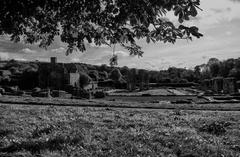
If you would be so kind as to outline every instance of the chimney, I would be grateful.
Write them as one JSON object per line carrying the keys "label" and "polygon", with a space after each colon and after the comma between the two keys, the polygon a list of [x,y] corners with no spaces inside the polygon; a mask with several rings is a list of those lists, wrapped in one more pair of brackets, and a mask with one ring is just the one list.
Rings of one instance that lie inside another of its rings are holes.
{"label": "chimney", "polygon": [[51,64],[56,64],[57,62],[57,58],[55,57],[51,57],[50,60],[51,60]]}

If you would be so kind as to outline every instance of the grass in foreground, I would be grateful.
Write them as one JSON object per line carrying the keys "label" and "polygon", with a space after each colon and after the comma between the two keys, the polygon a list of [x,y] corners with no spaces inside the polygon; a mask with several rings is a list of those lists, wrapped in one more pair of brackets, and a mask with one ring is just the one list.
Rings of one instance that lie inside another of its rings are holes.
{"label": "grass in foreground", "polygon": [[99,109],[95,108],[62,107],[46,106],[0,105],[0,156],[29,157],[36,156],[41,157],[50,157],[69,156],[71,157],[84,156],[164,156],[198,157],[199,156],[240,156],[240,112],[211,112],[170,110],[162,111],[132,110],[125,110],[106,108]]}

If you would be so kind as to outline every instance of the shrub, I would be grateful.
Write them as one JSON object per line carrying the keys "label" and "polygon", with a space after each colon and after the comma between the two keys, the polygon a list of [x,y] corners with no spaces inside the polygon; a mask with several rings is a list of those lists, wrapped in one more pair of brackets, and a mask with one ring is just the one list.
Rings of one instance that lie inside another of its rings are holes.
{"label": "shrub", "polygon": [[40,92],[41,90],[42,89],[38,87],[34,87],[36,88],[32,89],[32,92]]}
{"label": "shrub", "polygon": [[19,85],[20,89],[24,89],[24,90],[28,89],[32,89],[38,85],[39,84],[38,79],[38,72],[30,71],[24,71],[19,81]]}
{"label": "shrub", "polygon": [[122,75],[119,69],[116,68],[112,70],[110,74],[109,78],[115,81],[117,81],[121,79]]}
{"label": "shrub", "polygon": [[106,64],[102,64],[99,68],[100,71],[104,71],[109,72],[111,71],[111,67],[107,66]]}
{"label": "shrub", "polygon": [[114,85],[114,81],[110,79],[103,81],[98,83],[98,86],[103,87],[113,87]]}
{"label": "shrub", "polygon": [[181,83],[188,83],[188,80],[186,79],[182,79],[178,82]]}
{"label": "shrub", "polygon": [[80,77],[79,81],[81,88],[82,88],[87,85],[91,82],[91,78],[88,74],[81,72],[80,73]]}
{"label": "shrub", "polygon": [[120,69],[121,74],[125,76],[129,75],[130,70],[129,69],[127,66],[125,66]]}
{"label": "shrub", "polygon": [[224,133],[228,130],[226,129],[230,124],[231,123],[222,121],[218,122],[220,121],[216,121],[208,124],[203,124],[199,129],[200,132],[206,132],[210,134],[219,135],[225,134]]}
{"label": "shrub", "polygon": [[105,93],[102,91],[97,91],[94,95],[95,98],[104,98],[105,97]]}
{"label": "shrub", "polygon": [[99,72],[99,75],[100,79],[106,80],[107,78],[108,80],[108,73],[105,71],[101,72]]}
{"label": "shrub", "polygon": [[78,97],[83,98],[90,99],[91,97],[91,93],[83,89],[76,89],[73,91],[73,95]]}
{"label": "shrub", "polygon": [[5,92],[4,88],[1,88],[0,86],[0,94],[4,94]]}
{"label": "shrub", "polygon": [[90,71],[89,71],[88,75],[90,76],[92,80],[97,81],[99,78],[99,74],[97,70],[92,70]]}
{"label": "shrub", "polygon": [[114,84],[115,88],[120,89],[126,89],[127,87],[127,82],[122,78],[118,79],[120,80],[114,81]]}

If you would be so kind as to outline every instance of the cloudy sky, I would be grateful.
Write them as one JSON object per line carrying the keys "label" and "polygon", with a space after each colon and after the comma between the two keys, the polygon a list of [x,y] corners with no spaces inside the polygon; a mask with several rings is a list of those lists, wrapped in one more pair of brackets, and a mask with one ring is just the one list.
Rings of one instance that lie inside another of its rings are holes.
{"label": "cloudy sky", "polygon": [[[116,45],[116,52],[119,57],[119,66],[125,66],[150,69],[156,70],[165,69],[171,66],[184,67],[191,68],[197,65],[207,62],[209,58],[215,57],[221,59],[221,60],[229,58],[236,58],[240,57],[240,3],[236,2],[236,0],[201,0],[201,7],[204,11],[200,11],[198,16],[185,24],[190,25],[195,25],[200,28],[200,32],[204,34],[204,37],[200,39],[195,39],[192,41],[181,40],[174,44],[162,44],[164,43],[147,44],[144,40],[137,42],[143,47],[144,53],[143,57],[139,58],[135,56],[129,56],[129,53],[124,49]],[[112,54],[112,49],[107,47],[97,47],[93,45],[87,45],[87,51],[83,53],[79,52],[75,52],[68,56],[65,55],[66,49],[65,50],[66,45],[57,39],[51,47],[47,50],[38,48],[38,45],[26,45],[22,43],[13,43],[4,37],[0,37],[0,55],[1,59],[32,60],[49,61],[49,57],[56,56],[60,62],[81,62],[100,65],[101,64],[109,64],[109,59]],[[170,12],[167,16],[170,20],[176,20]]]}

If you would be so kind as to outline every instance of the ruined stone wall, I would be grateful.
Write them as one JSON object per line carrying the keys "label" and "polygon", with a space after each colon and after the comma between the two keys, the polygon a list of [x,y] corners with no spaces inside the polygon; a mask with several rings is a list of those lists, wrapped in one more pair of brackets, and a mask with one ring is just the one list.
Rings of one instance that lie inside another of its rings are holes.
{"label": "ruined stone wall", "polygon": [[223,78],[221,77],[216,77],[218,78],[213,78],[212,81],[212,86],[213,84],[212,89],[215,93],[221,93],[223,89]]}
{"label": "ruined stone wall", "polygon": [[142,69],[140,70],[135,69],[131,69],[128,73],[127,78],[127,89],[131,91],[135,89],[136,89],[137,84],[139,86],[140,90],[149,89],[149,75],[147,71]]}
{"label": "ruined stone wall", "polygon": [[127,86],[128,90],[132,91],[133,90],[136,88],[137,80],[138,70],[136,69],[132,69],[128,72],[127,81]]}
{"label": "ruined stone wall", "polygon": [[65,88],[64,87],[64,74],[60,71],[52,71],[50,72],[50,76],[49,87],[52,89],[57,89],[57,90]]}
{"label": "ruined stone wall", "polygon": [[211,85],[211,83],[209,79],[205,79],[204,81],[203,79],[202,86],[204,90],[208,90],[212,88]]}
{"label": "ruined stone wall", "polygon": [[80,85],[79,83],[80,75],[79,73],[70,73],[68,74],[67,75],[67,80],[68,80],[67,84],[73,86],[74,87],[78,87],[79,89]]}
{"label": "ruined stone wall", "polygon": [[237,92],[237,88],[236,79],[234,78],[225,78],[223,81],[223,92],[226,94],[233,94]]}

